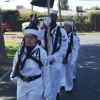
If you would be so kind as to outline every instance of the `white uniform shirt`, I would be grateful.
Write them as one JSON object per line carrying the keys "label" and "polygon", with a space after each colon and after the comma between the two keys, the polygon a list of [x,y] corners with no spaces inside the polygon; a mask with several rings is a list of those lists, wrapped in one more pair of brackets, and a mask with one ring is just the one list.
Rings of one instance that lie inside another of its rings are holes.
{"label": "white uniform shirt", "polygon": [[[71,64],[72,63],[76,62],[78,54],[78,50],[80,46],[80,42],[79,38],[77,34],[75,35],[74,33],[73,37],[73,42],[71,55],[71,59],[69,58],[71,60]],[[71,31],[68,35],[68,39],[70,43],[70,41],[71,34],[73,34]]]}
{"label": "white uniform shirt", "polygon": [[[54,60],[57,62],[62,62],[62,56],[65,55],[66,51],[68,47],[68,39],[66,31],[62,28],[60,28],[61,36],[62,34],[61,41],[61,46],[59,50],[55,53],[53,55]],[[51,30],[51,34],[54,36],[51,37],[50,35],[50,54],[52,54],[53,46],[55,39],[57,29],[57,25],[55,28]],[[40,40],[45,38],[44,37],[45,30],[39,30],[39,38]],[[59,41],[57,44],[57,47],[59,47],[60,43],[59,45]],[[53,44],[52,42],[53,39]],[[52,37],[53,37],[53,38],[52,39]]]}
{"label": "white uniform shirt", "polygon": [[[50,74],[50,69],[47,59],[47,54],[45,50],[40,46],[37,44],[35,48],[34,47],[33,51],[37,49],[38,47],[40,50],[40,59],[43,65],[40,70],[39,65],[39,64],[31,59],[27,59],[25,63],[24,68],[21,70],[20,71],[21,74],[25,76],[32,76],[41,74],[42,76],[43,81],[45,89],[45,92],[46,96],[49,96],[51,91]],[[13,62],[13,64],[12,71],[10,76],[11,80],[13,80],[12,76],[15,68],[16,62],[17,64],[19,50],[18,50],[15,55]],[[26,57],[25,52],[27,52],[26,49],[25,47],[24,52],[22,56],[22,62],[25,57]],[[38,56],[38,54],[37,56],[35,52],[32,56],[34,57]]]}

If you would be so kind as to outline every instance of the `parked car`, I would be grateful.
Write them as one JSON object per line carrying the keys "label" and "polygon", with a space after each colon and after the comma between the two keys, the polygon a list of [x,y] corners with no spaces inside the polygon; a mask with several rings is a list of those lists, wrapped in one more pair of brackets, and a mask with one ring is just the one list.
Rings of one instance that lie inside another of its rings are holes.
{"label": "parked car", "polygon": [[8,23],[3,23],[3,25],[2,23],[3,33],[6,32],[11,31],[11,25]]}

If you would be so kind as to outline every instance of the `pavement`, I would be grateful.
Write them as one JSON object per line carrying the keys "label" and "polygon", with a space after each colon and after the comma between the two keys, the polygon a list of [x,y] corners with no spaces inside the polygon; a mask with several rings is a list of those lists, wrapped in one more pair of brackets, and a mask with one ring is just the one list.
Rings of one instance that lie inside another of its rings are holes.
{"label": "pavement", "polygon": [[[74,84],[74,87],[73,92],[68,94],[66,93],[62,90],[60,94],[60,100],[100,100],[100,35],[80,35],[81,45],[79,52],[79,55],[77,63],[77,76],[76,80]],[[9,72],[0,82],[0,100],[16,100],[16,84],[11,83],[9,79]]]}

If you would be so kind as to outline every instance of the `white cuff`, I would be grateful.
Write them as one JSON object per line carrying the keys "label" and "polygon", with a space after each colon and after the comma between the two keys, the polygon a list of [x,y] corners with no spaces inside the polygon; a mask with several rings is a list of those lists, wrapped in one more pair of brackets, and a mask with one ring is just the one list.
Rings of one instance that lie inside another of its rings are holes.
{"label": "white cuff", "polygon": [[10,78],[13,83],[17,83],[18,79],[18,77],[13,77],[15,78],[10,77]]}
{"label": "white cuff", "polygon": [[47,27],[51,22],[51,18],[49,16],[45,21],[44,19],[44,23]]}

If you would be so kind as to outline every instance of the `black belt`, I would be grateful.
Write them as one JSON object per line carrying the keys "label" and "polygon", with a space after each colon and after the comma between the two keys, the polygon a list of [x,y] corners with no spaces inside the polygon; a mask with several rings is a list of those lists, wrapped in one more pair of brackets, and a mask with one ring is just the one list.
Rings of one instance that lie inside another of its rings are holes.
{"label": "black belt", "polygon": [[28,82],[35,80],[41,77],[41,74],[29,77],[23,76],[20,72],[19,76],[23,81]]}

